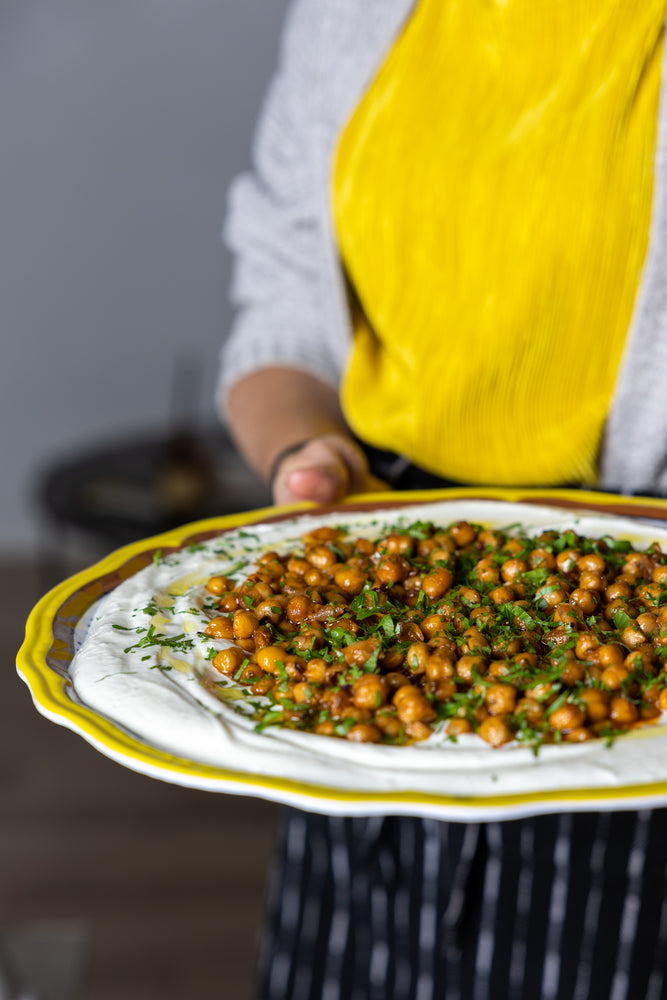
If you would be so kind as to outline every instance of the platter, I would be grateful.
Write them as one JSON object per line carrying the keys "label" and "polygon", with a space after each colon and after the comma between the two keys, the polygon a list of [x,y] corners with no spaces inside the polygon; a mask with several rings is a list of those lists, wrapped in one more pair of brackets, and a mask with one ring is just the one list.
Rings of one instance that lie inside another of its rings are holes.
{"label": "platter", "polygon": [[[145,634],[159,609],[153,607],[144,625],[145,594],[168,593],[172,605],[215,572],[227,573],[237,565],[251,566],[261,551],[292,545],[305,531],[342,523],[355,532],[377,533],[386,527],[428,520],[444,526],[463,519],[499,529],[518,522],[534,535],[549,529],[578,531],[581,535],[626,539],[641,550],[657,539],[667,550],[667,502],[568,490],[486,490],[468,489],[357,496],[336,507],[273,508],[199,522],[122,549],[48,593],[32,611],[18,658],[18,671],[29,687],[37,709],[48,718],[75,731],[105,755],[148,776],[200,789],[257,796],[310,810],[350,815],[409,814],[456,820],[509,818],[564,810],[627,809],[667,804],[667,727],[661,720],[620,736],[608,747],[604,740],[542,746],[536,755],[531,748],[513,743],[493,749],[473,735],[455,742],[433,739],[407,746],[361,744],[273,726],[260,730],[229,701],[210,696],[199,669],[185,664],[177,640],[156,660],[146,646]],[[89,656],[88,635],[111,634],[131,655],[119,658],[113,644]]]}

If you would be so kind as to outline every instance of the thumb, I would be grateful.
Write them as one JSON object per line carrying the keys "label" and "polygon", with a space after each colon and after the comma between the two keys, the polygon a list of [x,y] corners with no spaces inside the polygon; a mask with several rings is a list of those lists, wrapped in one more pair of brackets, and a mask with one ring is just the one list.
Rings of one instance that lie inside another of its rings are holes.
{"label": "thumb", "polygon": [[332,465],[293,470],[286,478],[286,486],[293,496],[299,499],[326,502],[334,501],[342,498],[347,491],[347,473],[345,467],[340,468]]}
{"label": "thumb", "polygon": [[349,490],[350,474],[346,462],[333,441],[326,439],[313,439],[298,450],[284,459],[280,466],[273,485],[274,503],[284,504],[308,500],[320,503],[341,500]]}

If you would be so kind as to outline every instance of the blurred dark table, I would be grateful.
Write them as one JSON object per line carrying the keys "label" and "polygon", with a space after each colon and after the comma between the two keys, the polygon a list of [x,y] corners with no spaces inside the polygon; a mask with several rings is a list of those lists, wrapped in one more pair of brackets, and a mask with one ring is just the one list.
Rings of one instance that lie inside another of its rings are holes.
{"label": "blurred dark table", "polygon": [[108,550],[195,520],[268,506],[271,502],[270,493],[247,466],[222,428],[198,432],[184,430],[169,434],[142,437],[110,444],[75,455],[44,470],[36,485],[36,499],[46,530],[46,547],[52,550],[62,544],[71,530],[80,533],[85,539]]}

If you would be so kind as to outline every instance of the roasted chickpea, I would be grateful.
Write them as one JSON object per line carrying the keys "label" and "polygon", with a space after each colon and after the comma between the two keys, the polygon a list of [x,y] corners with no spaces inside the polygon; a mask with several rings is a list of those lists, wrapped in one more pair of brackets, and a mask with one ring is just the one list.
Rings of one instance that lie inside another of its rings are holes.
{"label": "roasted chickpea", "polygon": [[569,629],[579,630],[583,627],[583,611],[578,607],[563,603],[558,605],[554,612],[554,620]]}
{"label": "roasted chickpea", "polygon": [[315,726],[313,732],[319,735],[330,736],[336,736],[335,723],[330,719],[326,719]]}
{"label": "roasted chickpea", "polygon": [[583,726],[578,726],[564,733],[564,739],[568,742],[583,742],[591,739],[593,735],[590,730]]}
{"label": "roasted chickpea", "polygon": [[572,704],[566,702],[549,713],[548,718],[549,725],[554,729],[559,730],[571,730],[583,725],[585,718],[585,713],[578,705]]}
{"label": "roasted chickpea", "polygon": [[450,678],[454,675],[454,667],[452,659],[437,652],[433,652],[428,658],[425,665],[425,673],[429,680],[434,681],[438,681]]}
{"label": "roasted chickpea", "polygon": [[265,647],[259,650],[254,654],[254,658],[259,665],[267,672],[274,674],[279,674],[279,664],[284,665],[288,655],[287,651],[282,647],[273,645]]}
{"label": "roasted chickpea", "polygon": [[515,664],[523,669],[534,669],[537,665],[538,661],[538,657],[536,653],[531,651],[522,651],[514,654],[512,658],[514,664]]}
{"label": "roasted chickpea", "polygon": [[454,563],[454,551],[443,547],[432,549],[428,557],[428,562],[433,566],[441,568],[446,568]]}
{"label": "roasted chickpea", "polygon": [[313,603],[309,597],[304,594],[300,594],[290,598],[287,604],[286,611],[287,618],[294,624],[299,624],[305,620],[311,613],[313,609]]}
{"label": "roasted chickpea", "polygon": [[593,615],[597,609],[600,601],[597,591],[583,588],[576,588],[570,596],[570,603],[581,610],[585,616]]}
{"label": "roasted chickpea", "polygon": [[264,696],[270,691],[274,683],[274,679],[268,675],[263,675],[256,681],[252,685],[250,689],[251,693],[255,696]]}
{"label": "roasted chickpea", "polygon": [[326,575],[315,567],[311,566],[304,575],[304,579],[307,584],[312,587],[323,587],[327,584],[329,579],[327,575]]}
{"label": "roasted chickpea", "polygon": [[254,644],[254,649],[257,650],[269,645],[272,643],[272,636],[270,631],[265,627],[260,625],[254,632],[251,640]]}
{"label": "roasted chickpea", "polygon": [[546,583],[543,587],[538,590],[536,596],[539,600],[539,605],[554,608],[561,604],[564,604],[568,599],[568,594],[565,588],[559,584],[550,584]]}
{"label": "roasted chickpea", "polygon": [[516,704],[517,690],[512,684],[496,683],[487,688],[485,698],[485,703],[491,715],[506,715],[513,712]]}
{"label": "roasted chickpea", "polygon": [[599,639],[593,633],[582,633],[577,640],[575,648],[575,654],[578,659],[585,660],[593,660],[593,656],[597,651],[600,645]]}
{"label": "roasted chickpea", "polygon": [[302,576],[311,568],[311,563],[305,559],[292,556],[294,557],[289,558],[286,564],[287,571],[298,574]]}
{"label": "roasted chickpea", "polygon": [[509,586],[500,586],[492,591],[489,596],[495,605],[498,605],[512,602],[515,599],[516,595],[515,591]]}
{"label": "roasted chickpea", "polygon": [[560,573],[569,574],[576,568],[580,554],[577,549],[569,549],[557,554],[556,561],[557,568]]}
{"label": "roasted chickpea", "polygon": [[405,729],[406,735],[411,742],[419,742],[429,738],[432,734],[432,728],[424,722],[420,721],[414,721],[416,722],[407,723]]}
{"label": "roasted chickpea", "polygon": [[228,640],[234,639],[234,631],[231,619],[223,617],[219,617],[211,620],[205,630],[205,634],[211,637]]}
{"label": "roasted chickpea", "polygon": [[580,575],[579,584],[580,588],[594,591],[600,593],[606,589],[605,577],[600,573],[590,570],[583,570]]}
{"label": "roasted chickpea", "polygon": [[406,665],[411,672],[417,674],[425,672],[428,661],[431,654],[428,645],[423,642],[415,642],[410,645],[406,652],[405,661]]}
{"label": "roasted chickpea", "polygon": [[514,734],[506,718],[501,716],[491,716],[480,723],[477,733],[486,742],[496,747],[500,746],[513,740]]}
{"label": "roasted chickpea", "polygon": [[433,721],[436,717],[436,713],[421,691],[409,684],[397,689],[393,697],[393,702],[396,708],[399,719],[404,723]]}
{"label": "roasted chickpea", "polygon": [[352,689],[352,700],[357,707],[372,710],[376,710],[386,703],[389,691],[389,686],[385,678],[375,674],[366,674],[354,682]]}
{"label": "roasted chickpea", "polygon": [[494,660],[489,665],[488,672],[488,676],[494,679],[500,679],[508,675],[514,666],[513,662],[508,660]]}
{"label": "roasted chickpea", "polygon": [[208,581],[206,585],[206,590],[213,595],[218,596],[234,588],[234,582],[227,577],[223,576],[213,576]]}
{"label": "roasted chickpea", "polygon": [[327,545],[318,544],[306,546],[305,555],[305,559],[314,567],[322,571],[330,569],[338,560],[337,555]]}
{"label": "roasted chickpea", "polygon": [[470,611],[469,618],[479,629],[484,630],[492,628],[496,620],[495,612],[490,608],[485,606],[477,606]]}
{"label": "roasted chickpea", "polygon": [[476,564],[474,572],[476,577],[481,582],[489,585],[498,583],[500,578],[500,573],[492,558],[483,558]]}
{"label": "roasted chickpea", "polygon": [[604,573],[606,569],[606,564],[603,556],[598,553],[588,553],[579,556],[576,562],[576,566],[580,573],[588,571],[600,574]]}
{"label": "roasted chickpea", "polygon": [[659,631],[659,627],[657,617],[654,613],[646,612],[639,615],[636,620],[636,624],[641,630],[644,636],[654,636]]}
{"label": "roasted chickpea", "polygon": [[419,626],[418,626],[413,622],[402,622],[398,627],[396,635],[400,642],[419,642],[423,640],[424,636]]}
{"label": "roasted chickpea", "polygon": [[621,664],[614,664],[606,667],[603,671],[601,679],[603,683],[609,690],[614,691],[619,690],[629,675],[627,668]]}
{"label": "roasted chickpea", "polygon": [[459,591],[459,598],[468,608],[482,604],[482,595],[476,589],[467,587],[461,587]]}
{"label": "roasted chickpea", "polygon": [[513,557],[517,556],[524,551],[525,544],[520,538],[508,538],[504,546],[504,552]]}
{"label": "roasted chickpea", "polygon": [[257,558],[257,562],[262,566],[273,565],[280,562],[280,558],[277,552],[272,550],[270,550],[263,553]]}
{"label": "roasted chickpea", "polygon": [[315,704],[319,699],[319,692],[317,688],[306,681],[301,681],[294,684],[293,691],[293,700],[298,704]]}
{"label": "roasted chickpea", "polygon": [[493,656],[506,658],[515,656],[522,652],[522,641],[518,638],[499,637],[493,640],[491,644],[491,649]]}
{"label": "roasted chickpea", "polygon": [[522,559],[513,558],[505,561],[500,568],[501,576],[504,582],[511,584],[518,580],[521,575],[529,570],[528,564]]}
{"label": "roasted chickpea", "polygon": [[244,652],[236,647],[228,647],[218,652],[213,658],[211,662],[213,667],[221,673],[229,676],[234,674],[240,667],[246,657]]}
{"label": "roasted chickpea", "polygon": [[585,677],[585,667],[575,659],[567,659],[564,664],[561,664],[562,668],[560,679],[563,684],[570,687],[580,683]]}
{"label": "roasted chickpea", "polygon": [[539,725],[542,721],[544,717],[544,706],[540,703],[530,698],[522,698],[517,701],[514,711],[514,715],[523,715],[528,725],[534,727]]}
{"label": "roasted chickpea", "polygon": [[445,728],[447,735],[454,738],[462,734],[474,732],[473,727],[468,718],[451,718]]}
{"label": "roasted chickpea", "polygon": [[333,526],[325,525],[308,532],[303,536],[303,541],[305,545],[311,545],[323,542],[336,542],[340,540],[340,530]]}
{"label": "roasted chickpea", "polygon": [[473,654],[480,654],[488,651],[489,647],[488,641],[476,627],[472,626],[464,631],[460,648],[464,655]]}
{"label": "roasted chickpea", "polygon": [[623,647],[616,643],[607,643],[600,646],[597,651],[597,660],[603,667],[612,666],[621,666],[626,655]]}
{"label": "roasted chickpea", "polygon": [[343,656],[346,663],[350,665],[355,664],[360,666],[364,665],[373,654],[379,648],[379,639],[375,637],[370,638],[358,641],[347,646],[343,649]]}
{"label": "roasted chickpea", "polygon": [[540,568],[546,569],[550,572],[556,568],[556,559],[552,553],[547,549],[537,547],[529,554],[528,562],[531,569]]}
{"label": "roasted chickpea", "polygon": [[616,580],[605,589],[605,596],[608,602],[620,599],[626,599],[630,597],[632,593],[632,590],[627,581],[621,580]]}
{"label": "roasted chickpea", "polygon": [[305,677],[306,681],[318,683],[324,683],[325,681],[328,665],[324,659],[314,658],[307,662],[305,670]]}
{"label": "roasted chickpea", "polygon": [[410,567],[406,560],[400,555],[394,555],[386,558],[379,564],[376,570],[376,575],[379,581],[386,584],[395,584],[404,581],[408,576]]}
{"label": "roasted chickpea", "polygon": [[254,613],[248,610],[238,610],[234,613],[232,621],[234,637],[238,639],[245,639],[250,638],[259,624],[257,617]]}
{"label": "roasted chickpea", "polygon": [[557,689],[554,683],[547,681],[539,681],[526,687],[525,690],[526,696],[541,703],[544,702],[552,696],[557,693]]}
{"label": "roasted chickpea", "polygon": [[624,666],[628,671],[633,672],[639,670],[646,672],[651,672],[653,668],[656,657],[653,647],[649,644],[644,644],[631,651],[624,659]]}
{"label": "roasted chickpea", "polygon": [[453,581],[453,574],[447,569],[443,568],[439,568],[423,576],[421,586],[427,596],[431,600],[437,600],[442,597],[451,588]]}
{"label": "roasted chickpea", "polygon": [[450,528],[449,533],[456,544],[458,548],[463,548],[472,544],[475,540],[477,536],[476,530],[467,521],[461,521]]}
{"label": "roasted chickpea", "polygon": [[423,619],[420,626],[425,638],[429,639],[438,632],[443,630],[445,625],[444,618],[439,614],[432,614]]}
{"label": "roasted chickpea", "polygon": [[664,587],[658,583],[650,583],[638,587],[636,591],[636,595],[645,607],[650,608],[654,608],[659,605],[664,593]]}
{"label": "roasted chickpea", "polygon": [[345,738],[353,742],[374,743],[381,742],[382,734],[379,728],[371,723],[359,723],[352,726],[345,735]]}
{"label": "roasted chickpea", "polygon": [[473,684],[475,679],[473,674],[483,675],[486,669],[486,664],[484,658],[478,655],[464,655],[458,659],[455,665],[455,671],[458,677],[466,683]]}
{"label": "roasted chickpea", "polygon": [[604,618],[609,622],[613,622],[614,617],[618,611],[622,611],[631,618],[635,616],[635,612],[632,603],[624,598],[618,598],[608,601],[603,611]]}
{"label": "roasted chickpea", "polygon": [[493,551],[497,551],[501,548],[503,539],[499,533],[489,529],[484,529],[478,533],[477,539],[478,543],[484,547],[484,549],[489,549]]}
{"label": "roasted chickpea", "polygon": [[277,702],[281,703],[286,702],[290,703],[294,701],[293,693],[294,685],[293,683],[282,683],[278,686],[274,686],[272,690],[273,696]]}
{"label": "roasted chickpea", "polygon": [[381,541],[378,546],[379,551],[384,550],[390,554],[397,554],[411,556],[414,546],[414,539],[408,534],[404,533],[392,532]]}
{"label": "roasted chickpea", "polygon": [[391,691],[395,691],[400,687],[406,685],[410,685],[410,680],[403,674],[397,671],[389,671],[384,677]]}
{"label": "roasted chickpea", "polygon": [[268,620],[271,624],[276,625],[280,620],[282,616],[282,608],[274,599],[270,598],[260,602],[253,608],[254,612],[259,621]]}
{"label": "roasted chickpea", "polygon": [[639,627],[629,626],[622,630],[621,635],[621,642],[630,649],[633,649],[645,643],[646,637]]}
{"label": "roasted chickpea", "polygon": [[457,693],[457,687],[455,682],[451,679],[443,679],[435,682],[434,687],[432,692],[438,702],[443,702],[447,701]]}
{"label": "roasted chickpea", "polygon": [[348,594],[355,595],[361,592],[367,579],[361,569],[347,565],[344,565],[334,573],[334,580],[337,586]]}
{"label": "roasted chickpea", "polygon": [[323,706],[334,719],[342,718],[344,710],[350,707],[350,697],[346,692],[339,689],[329,688],[322,693],[321,698],[321,702]]}
{"label": "roasted chickpea", "polygon": [[620,725],[628,725],[637,721],[639,714],[637,706],[628,699],[621,696],[616,696],[611,698],[610,709],[610,717],[613,722]]}
{"label": "roasted chickpea", "polygon": [[588,688],[578,693],[579,700],[584,703],[587,721],[593,723],[601,721],[609,717],[609,705],[610,699],[609,695],[597,688]]}

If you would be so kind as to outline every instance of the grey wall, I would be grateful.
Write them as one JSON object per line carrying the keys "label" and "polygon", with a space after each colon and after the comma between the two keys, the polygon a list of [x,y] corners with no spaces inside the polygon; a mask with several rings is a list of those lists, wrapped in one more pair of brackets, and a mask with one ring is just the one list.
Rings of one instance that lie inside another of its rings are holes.
{"label": "grey wall", "polygon": [[0,10],[0,314],[2,322],[0,452],[0,552],[28,549],[34,539],[34,521],[28,502],[30,483],[41,466],[91,445],[163,426],[169,417],[173,366],[187,353],[206,364],[199,418],[213,421],[213,395],[218,349],[230,318],[226,297],[230,264],[218,240],[227,183],[248,162],[253,123],[274,64],[286,0],[3,0]]}

